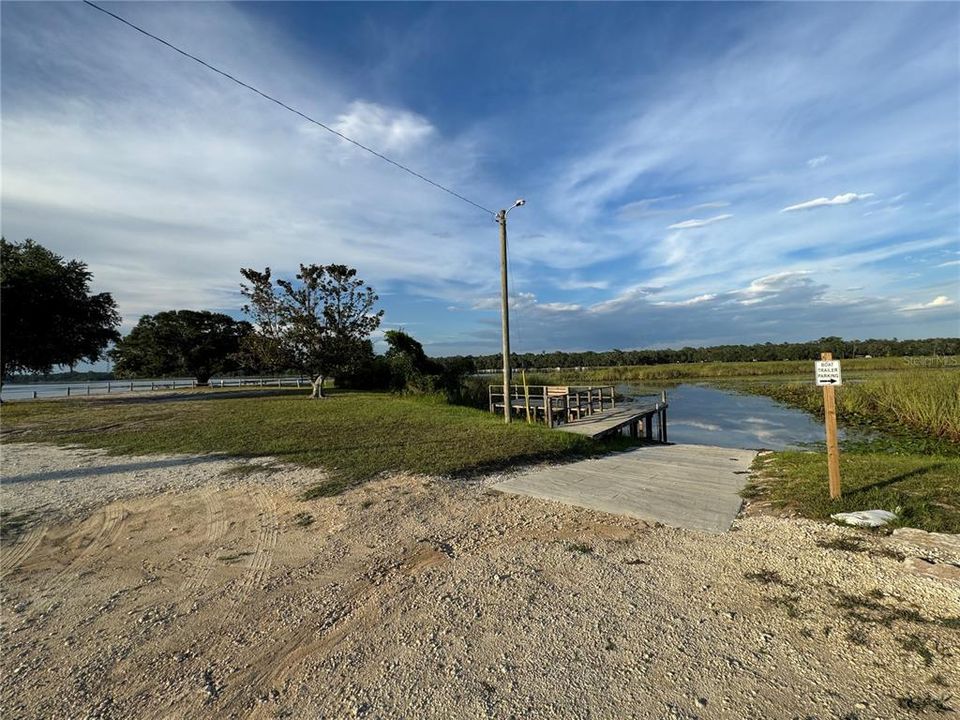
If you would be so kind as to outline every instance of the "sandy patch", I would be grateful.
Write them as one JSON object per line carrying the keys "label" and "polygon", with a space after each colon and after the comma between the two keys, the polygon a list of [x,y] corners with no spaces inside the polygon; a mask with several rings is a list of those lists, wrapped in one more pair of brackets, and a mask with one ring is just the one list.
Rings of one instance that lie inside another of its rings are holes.
{"label": "sandy patch", "polygon": [[658,527],[635,520],[428,478],[394,476],[335,497],[302,503],[296,496],[317,471],[287,468],[238,473],[230,458],[122,458],[91,451],[27,445],[2,446],[4,514],[15,512],[32,518],[2,551],[2,711],[5,717],[334,717],[429,718],[472,717],[885,718],[914,716],[916,701],[957,706],[960,593],[954,585],[904,574],[893,541],[869,538],[866,552],[846,552],[821,545],[856,531],[804,521],[759,516],[741,519],[722,537]]}

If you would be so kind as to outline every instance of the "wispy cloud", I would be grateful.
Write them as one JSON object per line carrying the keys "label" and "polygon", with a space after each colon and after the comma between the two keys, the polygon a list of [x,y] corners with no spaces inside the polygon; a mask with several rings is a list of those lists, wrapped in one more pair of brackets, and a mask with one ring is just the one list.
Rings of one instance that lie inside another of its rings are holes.
{"label": "wispy cloud", "polygon": [[928,310],[948,307],[953,305],[956,303],[945,295],[939,295],[929,302],[910,305],[903,307],[902,310],[908,312],[924,310]]}
{"label": "wispy cloud", "polygon": [[712,209],[726,207],[730,206],[731,203],[727,201],[710,201],[706,202],[700,203],[689,208],[689,210],[693,211],[701,209]]}
{"label": "wispy cloud", "polygon": [[678,301],[660,301],[653,303],[654,305],[665,306],[686,306],[695,305],[713,300],[718,296],[715,294],[704,294],[684,300]]}
{"label": "wispy cloud", "polygon": [[[436,132],[432,124],[425,118],[409,111],[388,108],[369,101],[354,100],[345,113],[340,114],[333,125],[334,129],[353,139],[386,152],[403,154],[429,140]],[[319,132],[325,132],[315,126],[309,125]]]}
{"label": "wispy cloud", "polygon": [[830,159],[830,155],[819,155],[821,156],[814,157],[807,160],[807,166],[812,169],[819,167],[827,163]]}
{"label": "wispy cloud", "polygon": [[724,214],[704,219],[692,219],[683,221],[667,226],[667,229],[688,229],[704,227],[719,222],[726,220],[734,216],[730,214]]}
{"label": "wispy cloud", "polygon": [[605,290],[609,288],[611,283],[609,279],[583,279],[576,277],[572,277],[565,280],[559,281],[555,284],[559,289],[575,291],[580,290]]}
{"label": "wispy cloud", "polygon": [[664,196],[649,198],[645,198],[629,202],[621,206],[618,211],[619,214],[630,217],[640,217],[644,215],[659,211],[664,211],[664,205],[670,201],[678,198],[679,195]]}
{"label": "wispy cloud", "polygon": [[788,212],[812,209],[822,207],[849,204],[861,200],[873,197],[874,193],[846,193],[837,195],[832,198],[822,197],[800,203],[783,208],[780,212]]}

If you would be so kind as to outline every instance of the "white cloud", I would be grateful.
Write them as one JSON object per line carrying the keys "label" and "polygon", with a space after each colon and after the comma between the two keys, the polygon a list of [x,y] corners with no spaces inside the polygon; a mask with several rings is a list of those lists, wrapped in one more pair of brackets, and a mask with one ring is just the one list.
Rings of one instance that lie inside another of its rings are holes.
{"label": "white cloud", "polygon": [[960,265],[960,260],[952,260],[940,264],[935,267],[944,267]]}
{"label": "white cloud", "polygon": [[800,203],[783,208],[780,212],[787,212],[811,209],[819,207],[850,204],[856,201],[866,199],[874,196],[874,193],[846,193],[837,195],[832,198],[822,197]]}
{"label": "white cloud", "polygon": [[687,306],[699,304],[704,302],[708,302],[715,299],[718,295],[709,293],[696,296],[685,300],[672,302],[668,301],[661,301],[653,303],[654,305],[667,306]]}
{"label": "white cloud", "polygon": [[538,308],[552,312],[573,312],[581,309],[580,304],[552,302],[550,303],[541,303],[537,305]]}
{"label": "white cloud", "polygon": [[724,214],[704,219],[692,219],[672,224],[667,227],[667,229],[688,229],[704,227],[733,217],[731,214]]}
{"label": "white cloud", "polygon": [[954,305],[956,303],[944,294],[936,297],[928,303],[920,303],[903,307],[902,310],[908,312],[933,309],[946,307]]}
{"label": "white cloud", "polygon": [[688,209],[692,211],[702,209],[713,209],[725,207],[729,207],[731,203],[727,201],[710,201],[697,204]]}
{"label": "white cloud", "polygon": [[830,157],[829,155],[821,155],[807,160],[807,166],[812,169],[819,167],[823,165],[829,161]]}
{"label": "white cloud", "polygon": [[642,199],[630,202],[620,207],[618,211],[621,215],[636,217],[663,211],[660,207],[671,200],[677,199],[680,195],[672,195]]}
{"label": "white cloud", "polygon": [[371,102],[355,100],[350,105],[347,111],[339,115],[332,127],[339,132],[361,143],[383,152],[403,153],[423,143],[435,133],[435,129],[429,121],[421,116],[408,111],[385,107]]}
{"label": "white cloud", "polygon": [[[519,310],[532,307],[537,305],[537,299],[535,294],[527,292],[520,292],[518,293],[511,293],[509,300],[509,307],[515,310]],[[492,296],[479,299],[471,306],[475,310],[500,310],[502,303],[500,296]]]}
{"label": "white cloud", "polygon": [[610,280],[598,280],[580,279],[576,277],[573,277],[556,283],[556,287],[563,290],[584,290],[588,289],[599,290],[604,290],[610,287]]}

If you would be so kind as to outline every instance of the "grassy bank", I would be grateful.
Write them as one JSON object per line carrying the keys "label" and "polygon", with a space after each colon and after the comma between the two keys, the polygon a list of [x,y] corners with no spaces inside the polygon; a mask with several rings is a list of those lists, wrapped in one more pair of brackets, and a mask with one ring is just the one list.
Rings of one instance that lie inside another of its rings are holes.
{"label": "grassy bank", "polygon": [[[932,370],[919,373],[902,372],[843,386],[836,391],[840,424],[878,430],[878,436],[871,441],[846,444],[841,455],[843,498],[832,502],[828,495],[827,465],[825,453],[777,452],[758,463],[758,472],[745,496],[763,499],[808,517],[828,519],[832,513],[884,508],[901,516],[897,524],[939,532],[960,533],[960,372],[945,370]],[[741,385],[742,390],[768,396],[822,417],[822,390],[809,383],[768,383]]]}
{"label": "grassy bank", "polygon": [[842,498],[834,502],[829,498],[826,456],[821,453],[783,451],[758,458],[751,483],[744,492],[744,497],[769,501],[779,508],[794,511],[806,517],[828,520],[833,513],[873,509],[882,509],[897,513],[900,519],[891,527],[904,526],[915,527],[933,532],[960,533],[960,456],[902,454],[894,455],[887,452],[849,452],[841,454]]}
{"label": "grassy bank", "polygon": [[499,418],[480,411],[448,405],[429,398],[410,398],[378,393],[335,393],[327,400],[311,401],[299,393],[257,397],[231,398],[229,393],[210,393],[195,399],[162,400],[155,397],[6,403],[1,413],[3,441],[40,441],[96,447],[123,454],[220,452],[242,457],[273,456],[283,461],[324,468],[330,479],[313,490],[314,494],[330,494],[382,473],[404,471],[429,474],[462,475],[529,462],[585,455],[602,451],[602,445],[581,437],[517,423],[507,427]]}
{"label": "grassy bank", "polygon": [[[843,422],[873,427],[897,434],[904,430],[960,444],[960,372],[953,370],[928,370],[920,373],[903,372],[865,380],[856,384],[846,384],[836,389],[838,418]],[[822,417],[823,392],[819,387],[806,383],[744,385],[743,389],[768,396]]]}

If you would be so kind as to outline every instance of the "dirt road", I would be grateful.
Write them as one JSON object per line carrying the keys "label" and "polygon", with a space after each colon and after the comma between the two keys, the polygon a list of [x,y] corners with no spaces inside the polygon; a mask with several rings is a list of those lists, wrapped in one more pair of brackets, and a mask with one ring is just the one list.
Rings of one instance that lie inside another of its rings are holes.
{"label": "dirt road", "polygon": [[5,718],[116,718],[293,717],[448,718],[514,717],[599,718],[900,718],[953,706],[960,681],[960,588],[902,573],[897,542],[811,522],[763,517],[742,518],[722,537],[647,525],[642,522],[430,478],[393,476],[339,496],[302,503],[296,496],[317,472],[218,458],[116,458],[92,451],[4,444],[1,496],[9,534],[2,551],[2,713]]}

